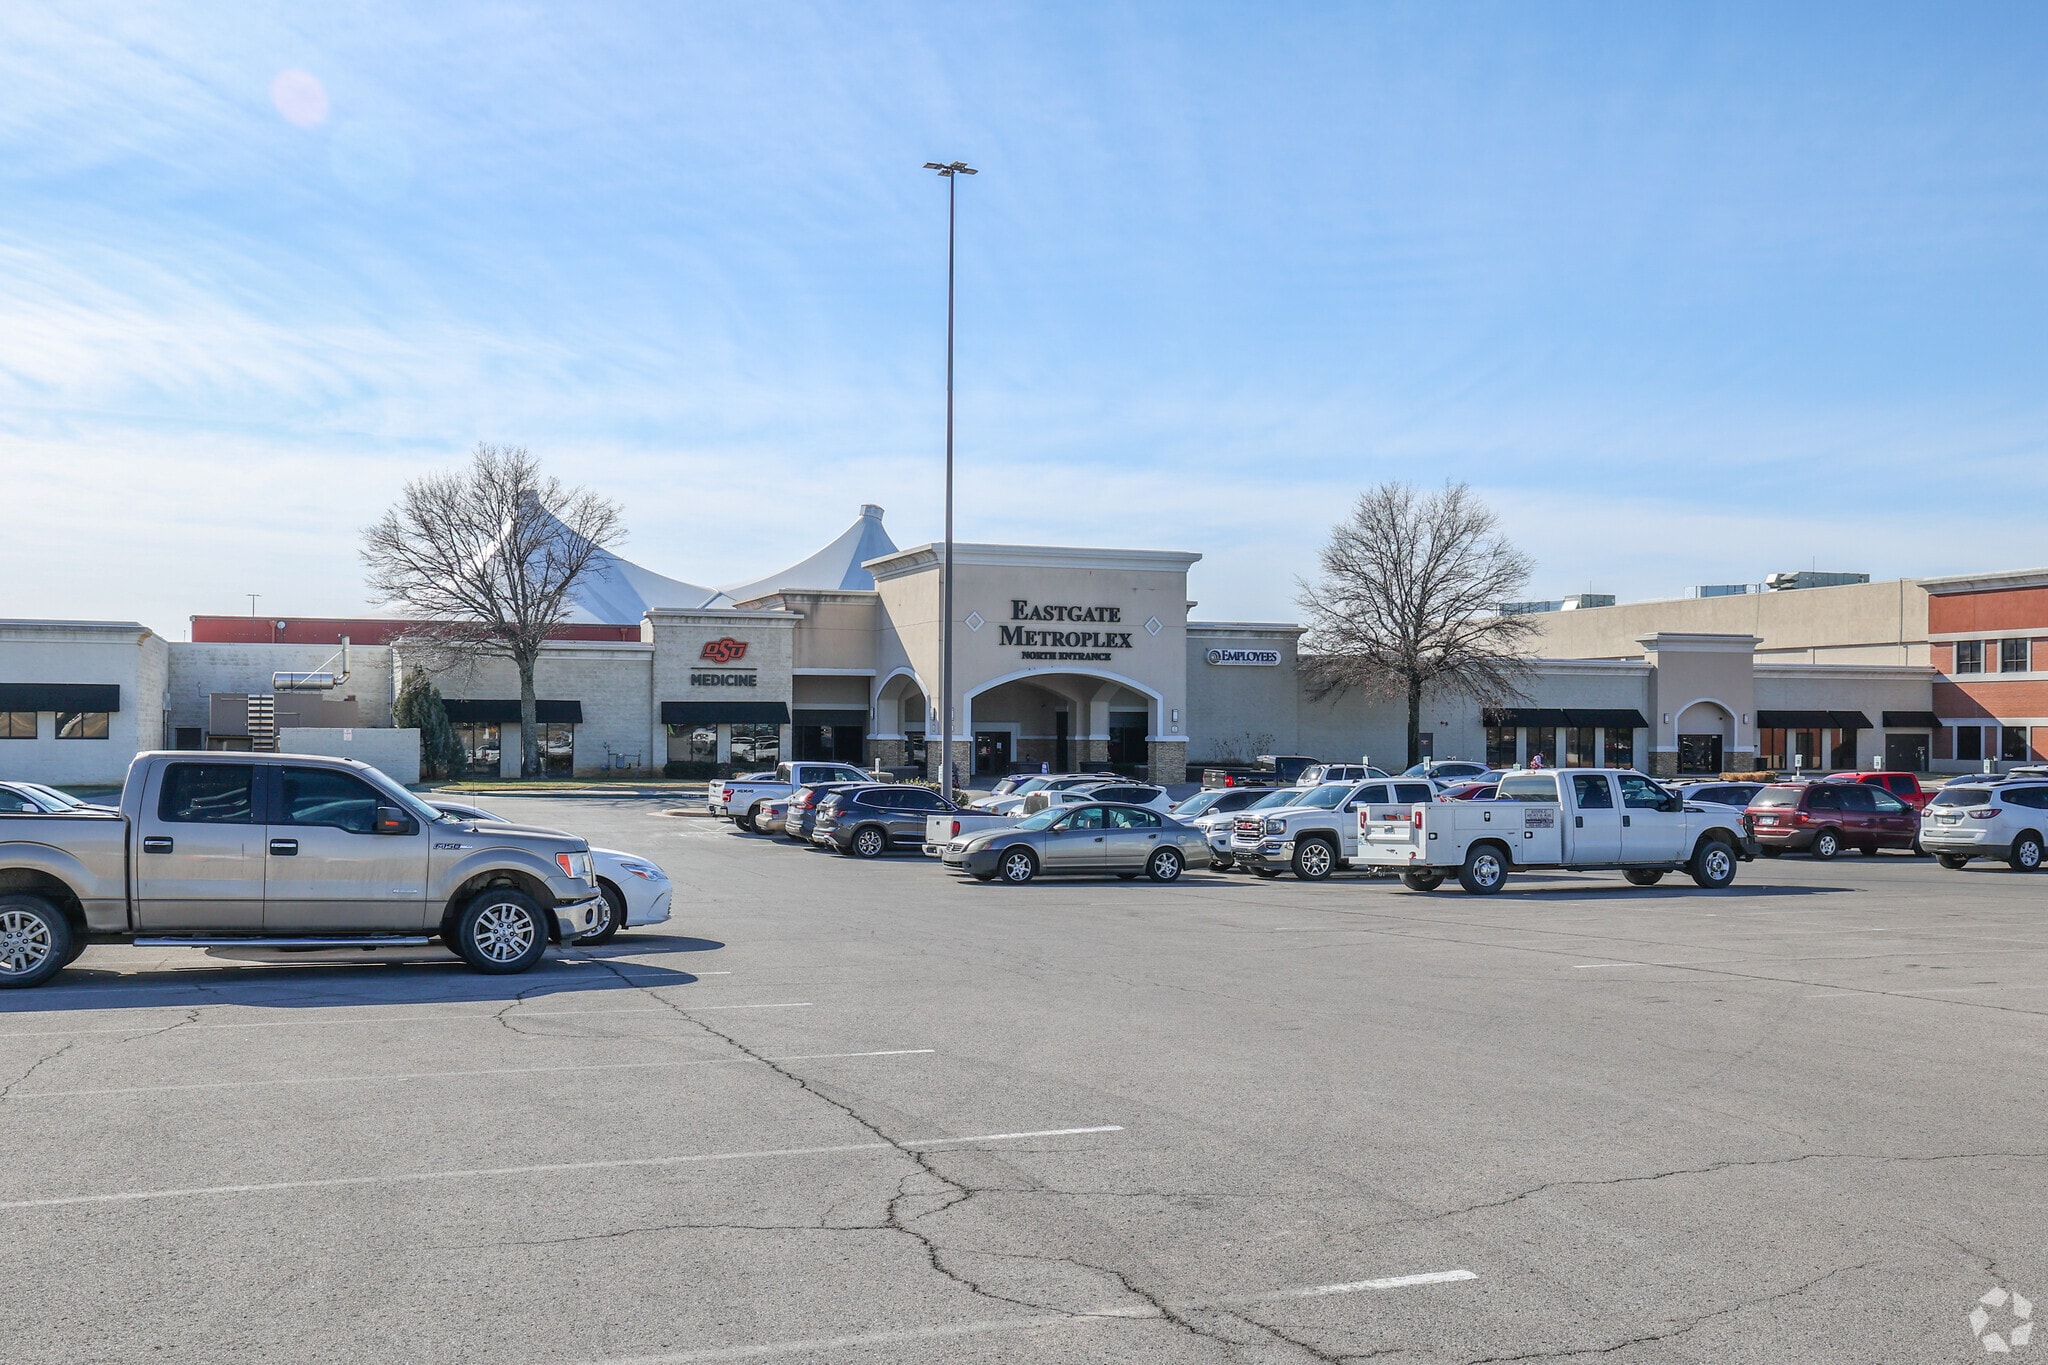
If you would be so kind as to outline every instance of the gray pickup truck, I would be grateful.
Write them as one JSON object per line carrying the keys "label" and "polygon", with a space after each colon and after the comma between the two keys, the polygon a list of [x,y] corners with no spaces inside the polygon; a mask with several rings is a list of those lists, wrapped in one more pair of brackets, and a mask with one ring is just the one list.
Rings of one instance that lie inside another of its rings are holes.
{"label": "gray pickup truck", "polygon": [[354,760],[277,754],[160,752],[138,754],[129,768],[117,811],[0,814],[0,988],[35,986],[57,974],[91,942],[130,942],[142,946],[411,946],[438,938],[480,972],[522,972],[539,962],[550,941],[568,943],[597,926],[603,906],[586,841],[557,831],[463,820],[440,813],[373,768]]}

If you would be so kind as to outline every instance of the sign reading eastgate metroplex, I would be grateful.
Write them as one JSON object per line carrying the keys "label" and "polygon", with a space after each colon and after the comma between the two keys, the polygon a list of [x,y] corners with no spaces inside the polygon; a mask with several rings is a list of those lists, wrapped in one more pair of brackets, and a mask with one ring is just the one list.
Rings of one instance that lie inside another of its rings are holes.
{"label": "sign reading eastgate metroplex", "polygon": [[[1044,630],[1012,625],[1000,626],[1000,644],[1024,646],[1023,659],[1082,661],[1108,661],[1113,657],[1108,650],[1133,648],[1130,632]],[[1093,623],[1116,623],[1121,621],[1121,608],[1112,606],[1035,605],[1026,599],[1011,599],[1012,621],[1047,621]]]}

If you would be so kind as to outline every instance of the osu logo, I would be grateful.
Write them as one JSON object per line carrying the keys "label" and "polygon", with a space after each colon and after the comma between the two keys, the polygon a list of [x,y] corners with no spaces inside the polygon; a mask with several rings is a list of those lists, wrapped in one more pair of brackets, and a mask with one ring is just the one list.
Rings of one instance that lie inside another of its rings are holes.
{"label": "osu logo", "polygon": [[748,648],[747,642],[728,637],[705,643],[702,650],[701,659],[721,664],[728,664],[736,662],[743,658]]}

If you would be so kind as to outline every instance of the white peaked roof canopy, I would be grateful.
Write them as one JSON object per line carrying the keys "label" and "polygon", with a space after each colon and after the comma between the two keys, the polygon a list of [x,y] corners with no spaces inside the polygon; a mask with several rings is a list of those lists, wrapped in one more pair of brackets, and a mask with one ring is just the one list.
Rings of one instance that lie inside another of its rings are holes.
{"label": "white peaked roof canopy", "polygon": [[858,519],[836,539],[811,556],[776,573],[745,583],[730,585],[723,589],[718,605],[729,605],[754,600],[780,591],[805,589],[872,591],[876,580],[862,565],[867,561],[898,552],[883,525],[883,508],[870,504],[862,506]]}
{"label": "white peaked roof canopy", "polygon": [[[636,624],[649,609],[726,607],[791,589],[873,590],[873,576],[860,566],[864,561],[895,553],[897,548],[882,526],[883,508],[865,504],[858,519],[842,534],[815,554],[778,572],[756,580],[715,589],[668,578],[599,548],[592,557],[588,569],[572,590],[570,620],[583,623]],[[560,533],[573,536],[564,525]]]}

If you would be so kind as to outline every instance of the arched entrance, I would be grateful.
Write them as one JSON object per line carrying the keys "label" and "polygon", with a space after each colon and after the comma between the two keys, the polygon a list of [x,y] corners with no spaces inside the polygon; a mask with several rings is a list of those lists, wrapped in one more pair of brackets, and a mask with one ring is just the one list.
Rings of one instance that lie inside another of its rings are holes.
{"label": "arched entrance", "polygon": [[1114,771],[1142,776],[1149,772],[1150,737],[1160,733],[1160,696],[1143,685],[1122,676],[1078,671],[1023,671],[990,680],[964,697],[961,733],[972,738],[964,758],[973,777],[991,779],[1009,771]]}
{"label": "arched entrance", "polygon": [[[937,752],[926,762],[926,741],[929,710],[926,690],[913,671],[902,667],[883,678],[877,687],[874,704],[875,729],[869,736],[867,763],[874,768],[915,768],[935,776]],[[931,729],[936,732],[936,721],[932,718]]]}
{"label": "arched entrance", "polygon": [[1734,715],[1725,705],[1710,699],[1701,699],[1689,704],[1676,715],[1674,728],[1677,740],[1677,772],[1681,775],[1717,775],[1724,770],[1727,754],[1735,748]]}

